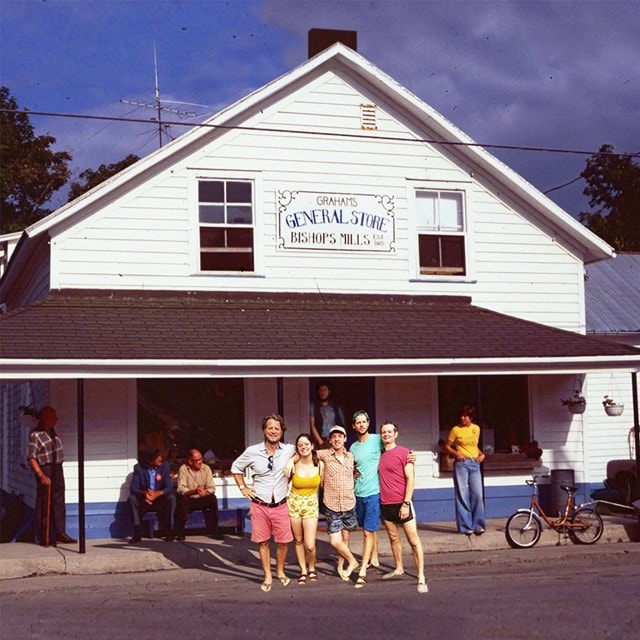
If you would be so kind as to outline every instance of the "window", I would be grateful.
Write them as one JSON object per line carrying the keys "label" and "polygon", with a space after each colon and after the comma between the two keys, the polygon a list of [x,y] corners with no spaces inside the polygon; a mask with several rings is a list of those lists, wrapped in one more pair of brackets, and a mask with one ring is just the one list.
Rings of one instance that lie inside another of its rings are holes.
{"label": "window", "polygon": [[416,195],[416,220],[418,236],[419,260],[419,270],[421,274],[456,275],[466,275],[464,201],[463,192],[431,191],[417,190]]}
{"label": "window", "polygon": [[200,249],[200,270],[205,271],[254,271],[254,226],[252,183],[247,181],[213,180],[201,180],[198,184]]}
{"label": "window", "polygon": [[483,444],[492,444],[496,453],[510,453],[513,445],[528,445],[531,439],[529,418],[528,381],[527,376],[515,375],[493,375],[489,376],[444,376],[439,378],[438,386],[440,428],[443,434],[450,431],[451,427],[459,423],[460,409],[465,405],[475,405],[477,413],[476,420],[482,430]]}

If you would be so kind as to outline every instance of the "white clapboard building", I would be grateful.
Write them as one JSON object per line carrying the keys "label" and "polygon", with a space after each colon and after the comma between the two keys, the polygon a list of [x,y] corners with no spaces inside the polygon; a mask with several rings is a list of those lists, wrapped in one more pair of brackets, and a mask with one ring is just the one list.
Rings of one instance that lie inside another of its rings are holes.
{"label": "white clapboard building", "polygon": [[[223,507],[247,506],[225,470],[237,452],[261,439],[261,416],[278,411],[286,417],[288,441],[309,430],[309,407],[319,381],[328,381],[349,425],[354,410],[367,409],[374,425],[391,419],[399,425],[399,442],[417,451],[416,511],[420,522],[454,519],[452,475],[438,455],[438,442],[457,421],[461,404],[476,404],[487,450],[484,477],[488,517],[504,516],[523,504],[527,479],[535,467],[573,471],[583,499],[603,481],[612,426],[628,431],[633,405],[631,386],[640,365],[640,349],[585,335],[585,265],[613,257],[613,249],[425,103],[350,48],[338,42],[32,226],[5,244],[0,296],[0,373],[2,488],[34,504],[35,482],[25,462],[28,431],[20,421],[24,406],[55,406],[65,445],[69,531],[95,538],[124,536],[131,530],[126,505],[129,477],[141,446],[154,443],[173,460],[193,445],[216,454],[219,498]],[[592,394],[589,376],[599,371],[612,376],[628,411],[618,418],[604,415],[601,389]],[[577,392],[587,398],[586,412],[573,415],[560,403]],[[543,451],[541,461],[523,454],[534,440]]]}

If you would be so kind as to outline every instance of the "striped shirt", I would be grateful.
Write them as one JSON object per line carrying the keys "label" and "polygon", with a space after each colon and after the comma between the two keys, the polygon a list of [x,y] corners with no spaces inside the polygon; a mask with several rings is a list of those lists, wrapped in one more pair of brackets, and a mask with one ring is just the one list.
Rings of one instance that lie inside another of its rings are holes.
{"label": "striped shirt", "polygon": [[356,502],[354,488],[354,458],[351,453],[343,450],[343,459],[337,458],[335,449],[317,450],[318,458],[324,462],[323,481],[323,502],[331,511],[342,512],[354,509]]}
{"label": "striped shirt", "polygon": [[61,464],[64,460],[64,455],[63,446],[60,438],[52,431],[53,437],[46,431],[41,429],[37,429],[32,431],[29,437],[27,455],[27,459],[36,459],[39,465],[50,464],[56,462]]}

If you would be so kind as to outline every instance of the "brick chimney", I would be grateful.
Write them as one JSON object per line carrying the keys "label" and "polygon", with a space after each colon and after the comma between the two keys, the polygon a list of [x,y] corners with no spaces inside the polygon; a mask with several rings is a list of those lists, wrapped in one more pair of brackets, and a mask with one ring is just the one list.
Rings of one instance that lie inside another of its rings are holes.
{"label": "brick chimney", "polygon": [[308,57],[310,58],[337,42],[341,42],[355,51],[357,51],[357,31],[321,29],[310,29],[308,33]]}

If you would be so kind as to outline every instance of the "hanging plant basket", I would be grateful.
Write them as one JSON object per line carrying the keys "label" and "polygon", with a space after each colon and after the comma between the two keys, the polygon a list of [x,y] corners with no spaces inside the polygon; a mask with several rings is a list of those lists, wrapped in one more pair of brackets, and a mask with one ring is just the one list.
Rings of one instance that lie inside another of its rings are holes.
{"label": "hanging plant basket", "polygon": [[586,408],[586,403],[573,403],[567,405],[568,411],[572,414],[581,414],[585,412]]}
{"label": "hanging plant basket", "polygon": [[624,408],[624,404],[617,404],[608,404],[604,405],[604,410],[608,416],[619,416],[623,414]]}
{"label": "hanging plant basket", "polygon": [[37,416],[28,413],[24,413],[20,415],[20,422],[22,426],[31,430],[32,430],[38,425],[39,421]]}

